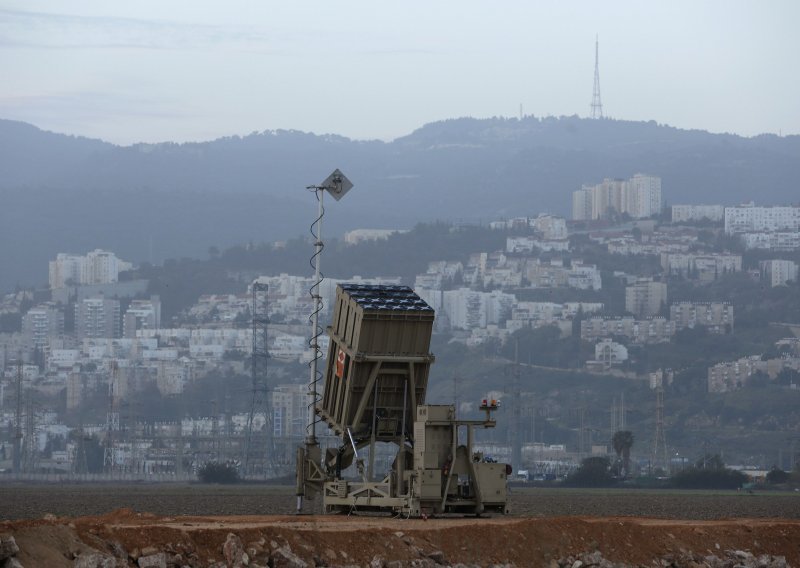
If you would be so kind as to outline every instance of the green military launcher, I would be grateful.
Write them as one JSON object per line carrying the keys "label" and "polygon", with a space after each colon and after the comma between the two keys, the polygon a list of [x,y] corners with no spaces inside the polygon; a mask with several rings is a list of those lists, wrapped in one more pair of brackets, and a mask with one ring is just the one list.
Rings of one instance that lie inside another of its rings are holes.
{"label": "green military launcher", "polygon": [[[324,457],[313,436],[298,450],[297,479],[298,509],[304,497],[312,498],[321,493],[325,512],[385,511],[411,516],[450,513],[506,512],[506,482],[509,466],[492,462],[473,450],[473,431],[475,427],[487,428],[496,426],[491,413],[498,407],[496,401],[484,401],[480,409],[486,414],[483,420],[457,420],[454,405],[425,405],[430,368],[434,360],[430,346],[435,314],[433,309],[408,287],[375,285],[341,284],[337,289],[332,325],[327,329],[330,338],[322,397],[314,406],[315,415],[331,429],[341,442],[337,447],[327,448]],[[376,475],[375,456],[377,443],[394,443],[398,448],[391,470]],[[345,479],[342,473],[356,461],[357,479]],[[367,464],[358,453],[365,447],[369,448]]]}

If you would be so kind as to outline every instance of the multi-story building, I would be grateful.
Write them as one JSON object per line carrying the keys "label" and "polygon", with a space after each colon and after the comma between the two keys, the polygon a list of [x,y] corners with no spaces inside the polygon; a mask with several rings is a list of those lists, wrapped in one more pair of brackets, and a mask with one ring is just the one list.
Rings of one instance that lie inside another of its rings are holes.
{"label": "multi-story building", "polygon": [[607,368],[612,366],[621,364],[628,359],[628,351],[625,346],[606,337],[595,344],[595,362],[600,364]]}
{"label": "multi-story building", "polygon": [[634,218],[643,218],[652,216],[660,213],[662,208],[661,179],[657,177],[643,174],[635,174],[630,180],[614,179],[606,179],[598,185],[585,185],[579,190],[573,192],[573,220],[585,220],[605,218],[611,213],[626,213]]}
{"label": "multi-story building", "polygon": [[84,300],[75,304],[75,323],[76,335],[79,340],[90,338],[115,338],[120,336],[120,302],[116,300],[99,297]]}
{"label": "multi-story building", "polygon": [[602,288],[602,281],[600,272],[596,265],[585,264],[579,260],[573,260],[570,267],[566,267],[561,259],[553,259],[548,263],[537,260],[533,262],[529,262],[526,267],[526,277],[532,288],[547,288],[568,287],[598,290]]}
{"label": "multi-story building", "polygon": [[544,239],[533,236],[522,236],[520,237],[508,237],[506,241],[506,252],[519,254],[522,253],[531,253],[535,249],[544,252],[569,252],[569,239]]}
{"label": "multi-story building", "polygon": [[666,304],[667,298],[667,287],[666,283],[655,281],[651,278],[638,279],[633,285],[626,287],[625,298],[625,310],[639,317],[649,317],[658,314],[662,306]]}
{"label": "multi-story building", "polygon": [[691,221],[698,221],[707,220],[715,222],[719,222],[723,221],[725,208],[723,205],[671,205],[672,222],[677,223]]}
{"label": "multi-story building", "polygon": [[344,238],[344,242],[349,245],[354,245],[363,242],[385,240],[395,234],[405,233],[409,231],[405,230],[388,229],[356,229],[345,233]]}
{"label": "multi-story building", "polygon": [[758,207],[751,203],[738,206],[725,208],[724,217],[725,233],[729,235],[756,232],[778,232],[782,231],[791,232],[800,231],[800,206],[784,206]]}
{"label": "multi-story building", "polygon": [[787,260],[773,259],[771,260],[760,261],[759,266],[763,279],[770,283],[771,287],[786,285],[791,281],[798,282],[798,265],[793,261]]}
{"label": "multi-story building", "polygon": [[775,379],[782,370],[789,369],[800,371],[800,358],[792,357],[777,358],[764,360],[758,355],[753,355],[733,361],[718,363],[708,369],[707,385],[709,392],[728,392],[742,388],[753,374],[758,372],[763,373],[771,379]]}
{"label": "multi-story building", "polygon": [[747,250],[758,249],[763,249],[775,251],[794,251],[800,249],[800,231],[780,231],[776,232],[762,232],[744,233],[739,236],[741,240]]}
{"label": "multi-story building", "polygon": [[71,285],[90,285],[116,283],[120,272],[132,269],[132,264],[120,260],[114,253],[97,249],[83,256],[59,253],[54,261],[49,262],[49,283],[51,289],[56,289]]}
{"label": "multi-story building", "polygon": [[581,321],[581,339],[590,342],[597,341],[602,339],[618,337],[625,338],[636,344],[650,344],[668,342],[675,333],[675,323],[662,317],[656,317],[643,320],[637,320],[629,315],[622,317],[592,317]]}
{"label": "multi-story building", "polygon": [[574,191],[572,195],[572,220],[588,220],[593,219],[593,192],[591,186],[583,186],[580,190]]}
{"label": "multi-story building", "polygon": [[514,295],[501,292],[497,290],[490,292],[481,292],[463,288],[442,292],[442,314],[448,319],[452,328],[456,329],[469,330],[486,327],[491,324],[499,324],[509,318],[515,299]]}
{"label": "multi-story building", "polygon": [[699,326],[706,327],[710,333],[721,334],[732,333],[734,325],[734,307],[728,302],[684,302],[673,302],[670,307],[670,320],[674,322],[677,330]]}
{"label": "multi-story building", "polygon": [[22,318],[22,330],[23,340],[29,349],[44,349],[48,347],[51,340],[63,337],[64,333],[64,315],[62,310],[58,306],[51,302],[47,302],[31,308]]}
{"label": "multi-story building", "polygon": [[742,256],[734,254],[721,254],[673,253],[661,253],[661,265],[664,271],[671,275],[685,277],[696,277],[702,281],[712,281],[727,273],[738,272],[742,270]]}
{"label": "multi-story building", "polygon": [[273,417],[272,424],[274,437],[300,437],[305,435],[307,418],[308,390],[307,386],[302,384],[285,384],[276,386],[271,395],[272,399]]}
{"label": "multi-story building", "polygon": [[54,261],[49,261],[49,284],[51,289],[62,288],[69,285],[77,285],[81,283],[83,268],[85,257],[63,253],[59,253]]}
{"label": "multi-story building", "polygon": [[532,220],[531,223],[532,228],[538,232],[546,240],[562,240],[568,238],[568,232],[565,219],[563,217],[546,214],[542,214]]}
{"label": "multi-story building", "polygon": [[123,317],[123,337],[130,338],[136,338],[136,330],[145,329],[159,329],[161,320],[161,303],[158,296],[152,296],[150,300],[133,300],[130,304]]}

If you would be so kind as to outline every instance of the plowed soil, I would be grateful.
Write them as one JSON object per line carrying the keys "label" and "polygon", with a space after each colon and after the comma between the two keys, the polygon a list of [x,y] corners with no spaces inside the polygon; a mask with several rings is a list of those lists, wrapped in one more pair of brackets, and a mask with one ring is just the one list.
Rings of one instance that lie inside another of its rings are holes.
{"label": "plowed soil", "polygon": [[[217,486],[196,484],[130,485],[38,485],[0,484],[0,519],[40,518],[48,513],[60,516],[81,516],[102,515],[114,510],[124,508],[161,515],[223,516],[228,515],[282,515],[294,513],[295,499],[291,488],[260,485]],[[630,490],[528,489],[514,488],[509,496],[511,515],[525,517],[582,516],[614,517],[618,516],[653,517],[669,519],[708,520],[738,518],[800,518],[800,493],[734,492]]]}
{"label": "plowed soil", "polygon": [[516,566],[548,566],[551,560],[598,549],[610,561],[651,566],[655,558],[690,551],[709,555],[732,549],[785,556],[791,566],[800,563],[800,520],[675,521],[662,519],[559,517],[544,519],[505,518],[409,520],[369,517],[315,516],[159,517],[123,510],[102,517],[0,522],[0,533],[13,534],[20,548],[17,559],[24,566],[73,566],[76,558],[97,551],[122,558],[130,566],[143,549],[159,550],[193,559],[197,566],[225,565],[224,542],[237,536],[245,550],[252,550],[251,560],[266,566],[268,557],[281,547],[312,566],[368,566],[377,558],[382,563],[399,560],[404,567],[421,558],[436,558],[439,564],[468,563],[482,566],[510,563]]}

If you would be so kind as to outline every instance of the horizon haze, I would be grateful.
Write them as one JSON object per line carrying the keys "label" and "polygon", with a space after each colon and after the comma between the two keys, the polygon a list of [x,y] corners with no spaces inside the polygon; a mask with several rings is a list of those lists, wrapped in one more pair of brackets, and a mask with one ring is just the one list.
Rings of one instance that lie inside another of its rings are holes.
{"label": "horizon haze", "polygon": [[411,133],[416,126],[449,117],[588,116],[591,103],[595,37],[599,36],[601,93],[606,116],[633,121],[653,121],[678,127],[753,136],[762,133],[800,134],[800,83],[787,64],[800,47],[793,25],[800,17],[800,5],[790,2],[771,2],[767,8],[747,2],[681,2],[659,5],[619,2],[577,6],[514,2],[501,11],[478,2],[410,3],[394,6],[363,5],[355,2],[303,5],[256,5],[239,1],[223,6],[210,2],[140,2],[133,4],[8,0],[0,10],[1,66],[7,87],[0,97],[0,117],[32,123],[46,130],[101,139],[118,144],[201,141],[258,131],[284,129],[345,136],[357,140],[392,140]]}

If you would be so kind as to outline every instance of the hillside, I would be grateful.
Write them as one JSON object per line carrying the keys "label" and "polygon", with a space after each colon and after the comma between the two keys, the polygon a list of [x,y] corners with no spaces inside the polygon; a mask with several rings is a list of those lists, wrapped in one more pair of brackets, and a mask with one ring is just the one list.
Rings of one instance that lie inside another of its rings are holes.
{"label": "hillside", "polygon": [[546,211],[569,215],[572,189],[604,177],[627,177],[639,171],[662,176],[665,201],[734,203],[755,198],[762,203],[783,203],[797,200],[796,181],[800,175],[800,137],[759,136],[751,138],[678,129],[650,122],[529,117],[521,119],[456,119],[429,124],[393,142],[357,141],[333,135],[320,136],[296,131],[269,131],[199,143],[139,144],[127,147],[41,131],[27,124],[0,120],[0,240],[16,246],[0,248],[0,264],[13,268],[0,273],[0,291],[19,283],[41,285],[46,279],[46,262],[58,252],[83,252],[94,247],[108,247],[132,262],[204,255],[209,246],[286,238],[306,233],[313,214],[312,196],[302,188],[323,179],[335,167],[341,168],[356,184],[354,192],[331,208],[325,224],[331,233],[359,227],[409,227],[420,221],[439,219],[483,220]]}

